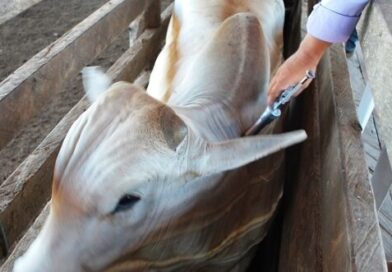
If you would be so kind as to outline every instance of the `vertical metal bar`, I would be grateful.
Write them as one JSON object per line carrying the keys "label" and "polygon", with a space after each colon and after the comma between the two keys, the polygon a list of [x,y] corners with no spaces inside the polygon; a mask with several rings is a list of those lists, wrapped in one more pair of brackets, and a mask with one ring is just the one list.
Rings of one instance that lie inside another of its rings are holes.
{"label": "vertical metal bar", "polygon": [[367,83],[363,94],[361,98],[359,106],[357,110],[357,113],[358,119],[362,128],[362,132],[364,131],[367,124],[370,118],[375,106],[373,97],[370,88],[369,84]]}

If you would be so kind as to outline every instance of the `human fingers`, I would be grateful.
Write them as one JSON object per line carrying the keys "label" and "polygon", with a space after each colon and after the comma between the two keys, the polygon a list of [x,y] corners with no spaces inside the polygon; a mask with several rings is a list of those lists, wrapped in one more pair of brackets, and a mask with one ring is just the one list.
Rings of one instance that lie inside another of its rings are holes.
{"label": "human fingers", "polygon": [[290,59],[287,60],[287,61],[282,64],[270,82],[268,91],[267,100],[268,105],[272,105],[272,104],[281,93],[290,86],[296,83],[298,76],[293,68],[294,65],[292,64]]}
{"label": "human fingers", "polygon": [[[269,85],[267,97],[267,101],[268,105],[272,105],[276,99],[283,91],[289,87],[294,85],[301,81],[309,68],[314,71],[313,65],[306,63],[295,54],[294,54],[281,65],[276,73],[272,79]],[[296,95],[300,93],[310,84],[310,79],[299,91]]]}

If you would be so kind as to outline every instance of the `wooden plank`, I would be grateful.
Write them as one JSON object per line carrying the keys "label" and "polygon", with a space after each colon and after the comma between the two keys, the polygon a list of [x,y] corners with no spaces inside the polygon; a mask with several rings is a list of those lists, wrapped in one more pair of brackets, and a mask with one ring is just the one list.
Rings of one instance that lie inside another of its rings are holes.
{"label": "wooden plank", "polygon": [[[379,209],[384,201],[384,200],[389,194],[390,187],[392,186],[392,172],[389,160],[387,153],[384,148],[382,151],[372,178],[372,182],[376,203],[376,208]],[[392,257],[392,252],[390,256]],[[392,209],[390,212],[392,213]]]}
{"label": "wooden plank", "polygon": [[[305,112],[301,115],[302,125],[308,133],[310,142],[305,142],[302,149],[289,153],[291,160],[296,160],[300,164],[288,166],[292,170],[287,174],[291,179],[287,190],[285,207],[286,211],[283,228],[279,271],[357,271],[361,272],[380,271],[387,271],[375,206],[374,197],[368,176],[361,140],[361,130],[357,120],[355,106],[349,82],[349,77],[342,46],[337,46],[328,52],[318,67],[318,77],[315,82],[315,88],[310,88],[300,99],[307,101],[298,108]],[[293,167],[298,169],[297,175],[293,175]]]}
{"label": "wooden plank", "polygon": [[159,26],[161,22],[160,9],[161,11],[161,1],[159,0],[154,0],[146,9],[145,14],[144,12],[145,27],[148,28],[154,28],[159,27]]}
{"label": "wooden plank", "polygon": [[15,249],[0,268],[0,272],[8,272],[12,271],[15,260],[20,256],[27,250],[29,246],[34,240],[37,236],[43,226],[44,223],[49,213],[50,207],[49,209],[50,204],[48,203],[41,212],[39,216],[37,217],[32,225],[16,246]]}
{"label": "wooden plank", "polygon": [[362,51],[366,67],[366,71],[367,75],[374,99],[375,105],[375,113],[377,117],[377,124],[381,135],[386,147],[389,160],[392,164],[392,124],[391,120],[392,112],[392,92],[389,91],[392,85],[392,79],[390,75],[392,68],[392,54],[390,53],[392,49],[392,19],[390,15],[392,12],[392,2],[388,0],[371,1],[363,13],[358,27],[360,40],[362,47]]}
{"label": "wooden plank", "polygon": [[385,199],[380,208],[379,213],[379,217],[381,229],[383,240],[384,249],[385,249],[386,258],[388,261],[392,261],[392,198],[391,196],[392,192],[392,188],[390,188],[386,191],[388,192]]}
{"label": "wooden plank", "polygon": [[[53,172],[53,167],[58,151],[67,132],[73,123],[78,117],[88,106],[87,100],[83,98],[62,120],[36,149],[18,168],[0,187],[0,220],[3,224],[10,244],[14,244],[32,221],[37,215],[50,197],[51,180]],[[171,4],[162,14],[162,25],[156,29],[146,30],[144,34],[135,42],[133,47],[126,51],[112,67],[108,71],[109,76],[116,81],[121,80],[133,81],[146,65],[153,61],[159,52],[161,42],[164,38],[169,21],[172,8]]]}
{"label": "wooden plank", "polygon": [[14,17],[26,10],[32,6],[42,1],[43,0],[0,0],[0,24],[1,24]]}
{"label": "wooden plank", "polygon": [[381,150],[379,148],[375,147],[374,146],[374,145],[368,142],[365,142],[364,145],[364,149],[367,155],[372,159],[376,161],[379,159],[380,154]]}
{"label": "wooden plank", "polygon": [[134,84],[135,84],[142,87],[143,88],[147,89],[147,88],[149,81],[151,73],[151,71],[143,71],[134,82]]}
{"label": "wooden plank", "polygon": [[146,28],[145,25],[144,14],[140,14],[134,21],[133,20],[129,26],[129,34],[130,46],[132,46],[133,42],[141,35]]}
{"label": "wooden plank", "polygon": [[[351,271],[355,270],[353,265],[351,259],[353,253],[350,246],[350,235],[347,231],[349,223],[347,221],[348,211],[346,205],[347,194],[342,183],[346,182],[345,178],[342,174],[342,170],[345,166],[340,154],[342,148],[339,130],[340,128],[337,113],[340,109],[337,106],[334,100],[334,93],[336,88],[342,88],[348,92],[351,92],[348,71],[343,70],[341,75],[342,79],[342,86],[340,87],[335,84],[335,79],[331,73],[331,69],[337,69],[331,65],[330,53],[322,61],[319,73],[323,73],[325,77],[319,90],[320,96],[319,106],[320,110],[320,128],[321,158],[322,200],[320,212],[321,214],[322,237],[320,244],[323,254],[323,270],[328,271]],[[349,105],[354,108],[348,108],[347,111],[355,110],[355,105]]]}
{"label": "wooden plank", "polygon": [[[321,271],[322,262],[319,242],[321,238],[320,217],[321,188],[320,169],[320,144],[318,97],[315,84],[320,80],[321,73],[318,77],[317,81],[312,82],[308,89],[291,104],[287,130],[291,130],[300,128],[305,130],[308,135],[308,139],[300,145],[288,149],[287,154],[287,175],[282,203],[284,214],[280,247],[279,266],[279,271],[284,272],[288,271],[292,272],[299,271]],[[301,12],[304,19],[301,22],[303,26],[305,22],[307,10],[301,5],[301,1],[289,1],[294,5],[292,10],[294,18],[299,18]],[[289,41],[295,44],[295,47],[291,49],[291,53],[296,50],[300,41],[300,33],[297,33],[289,39],[286,38],[285,42]],[[285,26],[287,33],[284,35],[290,35],[291,29],[296,29],[296,26]],[[313,5],[313,1],[307,1],[310,11]],[[296,19],[295,23],[300,24]]]}
{"label": "wooden plank", "polygon": [[[335,234],[324,239],[324,258],[335,254],[341,239],[346,235],[349,243],[347,249],[350,253],[351,269],[342,271],[387,271],[384,253],[373,192],[369,179],[361,141],[361,131],[356,114],[355,106],[350,86],[347,81],[349,77],[343,47],[339,45],[332,48],[330,56],[332,81],[333,85],[332,99],[335,111],[331,116],[325,115],[326,118],[335,119],[338,135],[338,153],[327,161],[323,161],[323,166],[338,164],[337,175],[334,181],[332,176],[324,181],[327,186],[336,183],[336,187],[342,191],[342,201],[340,206],[334,201],[337,191],[333,189],[330,193],[331,198],[327,198],[322,212],[324,217],[323,224],[331,224],[337,214],[341,214],[340,221],[346,221],[346,228],[336,228]],[[325,271],[336,271],[345,267],[336,263],[336,259],[331,259],[330,266],[325,267]],[[330,112],[328,105],[322,98],[319,106],[324,107],[324,111]],[[331,132],[335,128],[326,126],[324,132]],[[329,119],[320,119],[325,122]],[[346,211],[340,213],[340,209]]]}
{"label": "wooden plank", "polygon": [[10,245],[14,243],[27,228],[27,227],[37,215],[44,205],[50,198],[52,177],[55,160],[60,147],[61,143],[70,127],[80,114],[89,106],[87,100],[83,100],[74,107],[43,141],[22,163],[6,180],[0,187],[0,221],[3,225]]}
{"label": "wooden plank", "polygon": [[[320,241],[321,237],[320,216],[321,189],[320,168],[320,143],[318,109],[318,95],[315,89],[315,85],[312,83],[308,90],[299,97],[291,109],[292,115],[290,122],[291,126],[288,130],[300,128],[305,130],[308,135],[308,139],[298,147],[290,148],[287,152],[287,180],[285,186],[284,196],[282,205],[284,210],[284,214],[279,261],[279,271],[284,272],[288,271],[292,272],[299,271],[320,271],[322,264]],[[299,124],[292,126],[296,119]]]}
{"label": "wooden plank", "polygon": [[146,10],[135,19],[129,26],[129,30],[130,46],[132,46],[133,41],[134,41],[143,33],[146,28],[155,28],[160,26],[161,20],[160,12],[161,8],[161,4],[160,0],[154,0],[150,5],[146,7]]}
{"label": "wooden plank", "polygon": [[34,116],[49,99],[80,71],[82,67],[89,63],[105,49],[117,35],[127,28],[128,24],[143,11],[145,1],[137,0],[111,0],[59,39],[37,54],[3,81],[0,85],[0,149],[13,138],[16,132]]}
{"label": "wooden plank", "polygon": [[[374,149],[370,147],[365,143],[364,145],[365,157],[369,173],[370,177],[373,175],[377,165],[378,157],[377,155],[377,159],[373,157],[374,155]],[[379,155],[379,150],[378,153]]]}
{"label": "wooden plank", "polygon": [[373,148],[373,149],[378,150],[379,153],[381,149],[381,148],[377,133],[376,134],[375,130],[371,130],[366,128],[366,129],[362,134],[362,138],[364,142],[365,143]]}

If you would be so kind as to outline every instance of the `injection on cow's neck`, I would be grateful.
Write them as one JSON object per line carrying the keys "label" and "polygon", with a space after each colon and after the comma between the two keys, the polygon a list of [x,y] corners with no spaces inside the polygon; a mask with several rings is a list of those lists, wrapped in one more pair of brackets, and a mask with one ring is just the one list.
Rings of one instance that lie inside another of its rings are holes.
{"label": "injection on cow's neck", "polygon": [[301,81],[296,84],[291,86],[284,90],[278,98],[274,101],[272,105],[267,107],[263,113],[253,125],[246,131],[244,135],[247,136],[254,135],[260,132],[263,128],[274,120],[281,116],[281,110],[284,105],[288,103],[295,94],[310,80],[315,79],[315,72],[311,70],[307,70],[305,76]]}

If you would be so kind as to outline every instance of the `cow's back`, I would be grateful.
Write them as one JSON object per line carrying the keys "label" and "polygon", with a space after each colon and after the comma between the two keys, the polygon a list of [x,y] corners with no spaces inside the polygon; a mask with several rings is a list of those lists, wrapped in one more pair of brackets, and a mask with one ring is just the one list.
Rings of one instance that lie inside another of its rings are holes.
{"label": "cow's back", "polygon": [[[265,91],[271,74],[280,62],[284,8],[280,0],[226,1],[197,0],[193,1],[176,1],[174,14],[170,23],[166,44],[155,65],[147,92],[154,97],[169,104],[191,129],[209,141],[221,141],[228,138],[239,137],[244,128],[250,125],[265,107],[266,99]],[[135,271],[139,270],[176,271],[245,271],[256,245],[264,238],[282,195],[283,167],[284,154],[281,152],[236,170],[192,181],[184,185],[182,194],[176,196],[176,202],[183,198],[188,205],[184,206],[179,220],[171,222],[171,233],[160,232],[159,242],[146,247],[138,253],[138,258],[148,260],[135,267]],[[266,129],[265,133],[280,132],[278,125]],[[167,210],[167,218],[173,213],[180,211],[176,210]],[[148,257],[160,257],[152,260]]]}
{"label": "cow's back", "polygon": [[[269,80],[270,72],[275,70],[281,59],[282,37],[282,33],[284,14],[284,6],[281,0],[196,0],[192,1],[175,1],[174,12],[170,23],[165,46],[158,58],[153,70],[151,77],[148,93],[159,100],[167,102],[180,92],[184,92],[182,86],[186,85],[193,82],[197,82],[205,79],[194,78],[192,72],[196,69],[204,69],[204,67],[194,67],[195,59],[202,54],[206,46],[216,38],[216,33],[225,21],[234,15],[242,13],[247,13],[257,18],[262,29],[263,39],[263,45],[267,51],[267,58],[262,60],[263,67],[267,67],[267,73],[260,71],[247,71],[247,73],[259,73],[260,81],[264,82]],[[184,91],[190,93],[182,96],[190,96],[194,94],[194,90],[188,90],[188,88]],[[233,66],[238,65],[240,59],[229,64]],[[216,82],[216,87],[224,84],[224,82]],[[215,73],[222,73],[222,71],[215,71]],[[248,54],[248,58],[254,57]]]}

